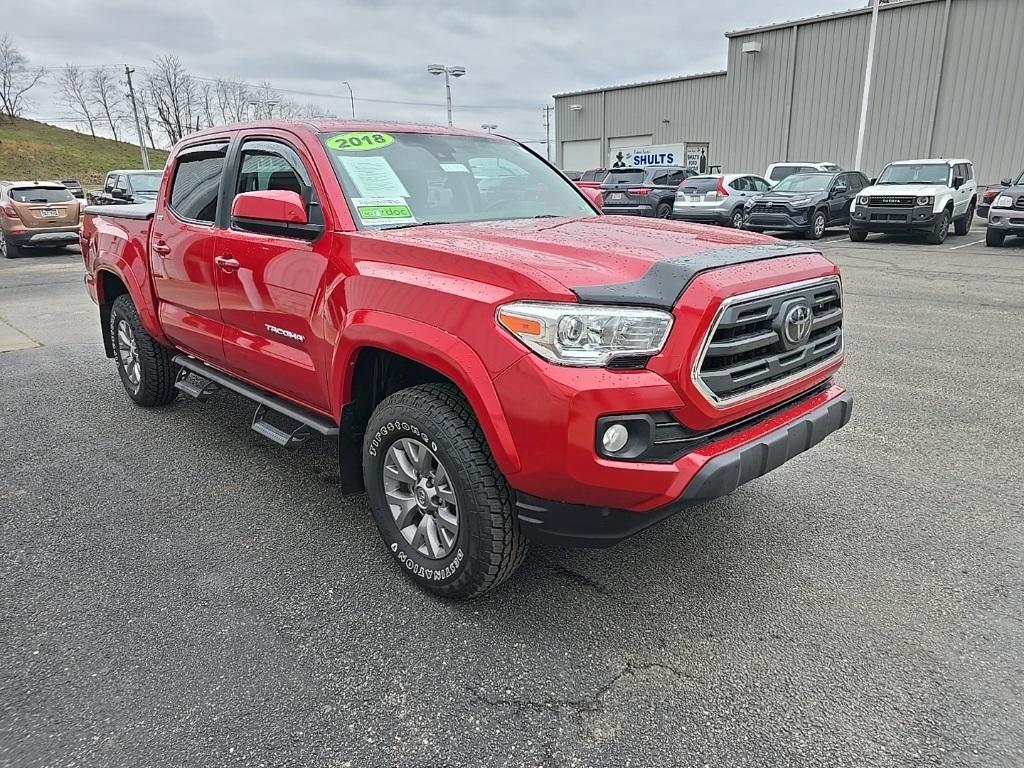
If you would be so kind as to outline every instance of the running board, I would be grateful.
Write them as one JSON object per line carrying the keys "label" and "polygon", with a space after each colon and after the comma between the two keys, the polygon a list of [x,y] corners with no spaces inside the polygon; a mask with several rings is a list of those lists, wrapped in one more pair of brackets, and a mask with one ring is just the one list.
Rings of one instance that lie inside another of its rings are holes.
{"label": "running board", "polygon": [[[203,400],[209,397],[216,389],[223,388],[244,396],[258,405],[252,423],[253,430],[283,447],[294,447],[303,443],[311,436],[311,431],[326,437],[336,437],[340,428],[327,418],[235,378],[212,367],[195,358],[180,353],[172,361],[183,370],[207,380],[203,385],[187,380],[187,374],[179,376],[175,385],[180,391]],[[268,415],[280,416],[294,423],[284,428],[267,420]]]}

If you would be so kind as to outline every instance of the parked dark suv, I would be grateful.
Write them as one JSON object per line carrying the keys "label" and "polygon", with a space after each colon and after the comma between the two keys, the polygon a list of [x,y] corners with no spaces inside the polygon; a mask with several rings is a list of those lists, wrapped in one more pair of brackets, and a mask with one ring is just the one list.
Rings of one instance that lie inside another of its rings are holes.
{"label": "parked dark suv", "polygon": [[790,175],[783,179],[769,192],[746,202],[744,228],[755,231],[784,231],[802,233],[807,239],[820,239],[829,225],[844,225],[849,223],[851,202],[858,192],[869,185],[866,175],[856,171],[846,171],[839,173],[803,173]]}
{"label": "parked dark suv", "polygon": [[89,195],[89,203],[95,205],[136,203],[151,202],[155,200],[157,192],[162,176],[162,171],[128,170],[116,170],[108,173],[102,190]]}
{"label": "parked dark suv", "polygon": [[622,168],[612,169],[601,186],[603,197],[602,211],[607,214],[625,214],[664,218],[668,218],[672,212],[677,188],[683,181],[697,172],[678,166],[652,166],[644,168]]}

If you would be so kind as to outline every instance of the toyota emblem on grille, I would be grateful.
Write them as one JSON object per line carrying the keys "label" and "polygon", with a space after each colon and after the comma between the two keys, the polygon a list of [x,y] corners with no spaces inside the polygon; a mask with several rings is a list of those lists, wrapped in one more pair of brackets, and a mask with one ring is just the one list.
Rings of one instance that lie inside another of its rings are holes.
{"label": "toyota emblem on grille", "polygon": [[773,206],[773,202],[769,201],[767,202],[766,203],[766,207],[770,207],[769,208]]}
{"label": "toyota emblem on grille", "polygon": [[783,341],[787,347],[792,348],[804,343],[807,339],[810,333],[812,322],[812,314],[808,305],[804,303],[799,303],[790,307],[784,317],[782,325]]}

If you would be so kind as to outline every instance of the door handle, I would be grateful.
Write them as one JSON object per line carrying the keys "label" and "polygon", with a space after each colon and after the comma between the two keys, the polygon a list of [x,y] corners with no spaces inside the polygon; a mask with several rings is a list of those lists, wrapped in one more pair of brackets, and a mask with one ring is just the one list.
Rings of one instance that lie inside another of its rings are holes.
{"label": "door handle", "polygon": [[164,240],[156,240],[152,245],[152,250],[160,256],[168,256],[171,252],[171,248]]}
{"label": "door handle", "polygon": [[236,270],[240,267],[240,263],[232,257],[228,255],[222,255],[215,257],[214,262],[222,270],[230,272]]}

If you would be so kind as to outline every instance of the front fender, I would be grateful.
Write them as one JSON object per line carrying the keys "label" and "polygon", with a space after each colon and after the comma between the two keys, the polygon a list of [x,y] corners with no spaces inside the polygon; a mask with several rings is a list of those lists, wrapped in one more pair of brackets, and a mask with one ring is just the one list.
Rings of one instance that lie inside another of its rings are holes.
{"label": "front fender", "polygon": [[355,362],[361,348],[372,347],[392,352],[415,361],[446,376],[462,391],[479,421],[497,465],[504,475],[508,476],[520,471],[521,464],[516,447],[493,383],[485,365],[471,347],[459,338],[433,326],[392,313],[364,309],[352,312],[347,318],[332,360],[332,381],[341,382],[341,386],[331,388],[331,410],[340,423],[341,410],[351,399]]}

